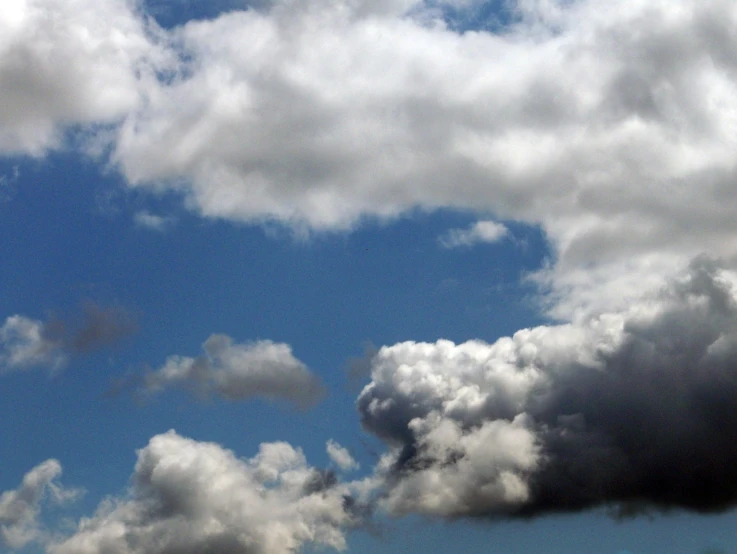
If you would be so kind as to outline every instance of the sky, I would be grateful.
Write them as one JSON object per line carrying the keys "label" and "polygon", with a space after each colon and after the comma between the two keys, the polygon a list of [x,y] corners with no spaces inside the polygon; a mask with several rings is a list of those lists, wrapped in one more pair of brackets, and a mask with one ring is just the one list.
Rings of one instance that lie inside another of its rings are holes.
{"label": "sky", "polygon": [[326,552],[377,553],[723,554],[737,551],[737,310],[737,5],[727,0],[214,0],[5,0],[0,12],[0,551],[16,554],[277,554]]}

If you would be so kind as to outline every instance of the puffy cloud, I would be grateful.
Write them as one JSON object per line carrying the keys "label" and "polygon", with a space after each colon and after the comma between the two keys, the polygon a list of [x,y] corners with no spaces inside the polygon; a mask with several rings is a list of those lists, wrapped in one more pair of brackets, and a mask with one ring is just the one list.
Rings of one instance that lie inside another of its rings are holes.
{"label": "puffy cloud", "polygon": [[155,82],[153,63],[164,59],[166,51],[156,46],[156,29],[141,17],[134,0],[7,0],[0,13],[0,152],[42,154],[46,149],[59,145],[63,127],[76,124],[113,124],[129,114],[137,106],[148,83]]}
{"label": "puffy cloud", "polygon": [[452,229],[439,239],[440,244],[447,248],[454,248],[458,247],[471,246],[478,243],[492,243],[497,242],[507,235],[509,231],[504,225],[493,221],[479,221],[466,229]]}
{"label": "puffy cloud", "polygon": [[737,482],[733,469],[737,463],[737,364],[737,303],[734,290],[735,275],[702,258],[693,262],[688,271],[657,293],[621,312],[601,314],[584,322],[524,329],[491,345],[477,340],[458,345],[445,340],[433,344],[408,342],[382,348],[372,359],[372,380],[356,401],[364,427],[391,446],[377,473],[385,480],[384,506],[392,513],[418,513],[441,516],[530,516],[559,511],[573,511],[605,505],[625,514],[647,509],[681,508],[704,512],[723,510],[737,505]]}
{"label": "puffy cloud", "polygon": [[241,400],[256,397],[288,401],[302,407],[307,407],[318,401],[324,392],[318,379],[302,362],[295,358],[289,345],[265,340],[242,344],[234,343],[230,337],[220,334],[212,334],[203,345],[205,353],[198,357],[170,356],[162,367],[145,375],[143,379],[143,390],[153,393],[175,386],[188,388],[200,394],[215,394],[231,400]]}
{"label": "puffy cloud", "polygon": [[731,31],[737,23],[737,6],[729,0],[592,1],[520,0],[510,4],[511,23],[495,32],[457,32],[435,17],[441,7],[476,10],[477,1],[341,0],[336,2],[265,0],[252,3],[253,9],[229,11],[212,20],[193,21],[165,32],[155,27],[140,8],[124,0],[14,0],[0,15],[0,150],[39,153],[54,144],[61,125],[81,124],[101,152],[108,152],[132,186],[181,191],[191,208],[206,216],[251,221],[270,219],[317,228],[349,228],[366,215],[393,216],[413,208],[458,208],[541,225],[555,249],[556,263],[539,277],[551,288],[555,317],[576,319],[623,308],[698,253],[734,257],[737,222],[732,194],[737,136],[737,39]]}
{"label": "puffy cloud", "polygon": [[360,466],[351,455],[349,451],[333,440],[329,440],[326,445],[326,450],[331,460],[343,471],[349,471],[358,469]]}
{"label": "puffy cloud", "polygon": [[0,543],[12,549],[22,547],[30,542],[38,540],[42,537],[43,533],[37,520],[43,500],[49,495],[54,502],[62,503],[77,497],[81,491],[72,489],[65,489],[56,481],[62,472],[62,468],[58,460],[50,459],[35,467],[24,476],[22,483],[16,490],[3,492],[0,496]]}
{"label": "puffy cloud", "polygon": [[242,460],[216,444],[200,442],[182,437],[171,431],[152,438],[148,445],[140,451],[132,480],[132,489],[127,497],[104,502],[93,517],[82,520],[75,534],[64,541],[49,547],[49,554],[100,554],[107,551],[122,554],[195,554],[207,552],[227,552],[231,554],[285,554],[297,551],[304,545],[321,545],[341,550],[345,548],[344,529],[356,521],[349,508],[350,490],[307,464],[302,452],[285,443],[263,444],[254,459]]}
{"label": "puffy cloud", "polygon": [[92,351],[112,344],[134,332],[136,328],[135,320],[130,313],[118,307],[112,306],[106,307],[90,302],[84,304],[81,316],[72,322],[54,318],[44,321],[36,320],[20,315],[9,316],[0,329],[0,372],[44,367],[53,370],[61,369],[67,364],[70,357]]}

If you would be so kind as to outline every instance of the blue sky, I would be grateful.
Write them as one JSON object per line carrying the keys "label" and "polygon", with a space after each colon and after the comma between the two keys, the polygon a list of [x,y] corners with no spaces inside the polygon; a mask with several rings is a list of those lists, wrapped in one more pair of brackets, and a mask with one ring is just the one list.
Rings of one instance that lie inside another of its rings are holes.
{"label": "blue sky", "polygon": [[737,139],[735,8],[730,2],[476,1],[349,0],[232,2],[12,0],[0,9],[0,440],[0,551],[51,554],[275,554],[312,551],[385,552],[601,553],[628,554],[731,552],[735,545],[737,390],[737,262],[733,154]]}

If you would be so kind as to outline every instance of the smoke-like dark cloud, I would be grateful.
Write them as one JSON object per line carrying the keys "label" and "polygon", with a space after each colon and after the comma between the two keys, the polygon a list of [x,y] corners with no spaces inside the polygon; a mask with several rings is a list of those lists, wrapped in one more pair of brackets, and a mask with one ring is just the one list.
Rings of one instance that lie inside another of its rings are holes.
{"label": "smoke-like dark cloud", "polygon": [[45,321],[37,320],[21,315],[9,316],[0,328],[0,372],[24,370],[40,367],[54,370],[63,368],[72,357],[110,346],[134,333],[137,329],[136,319],[129,311],[117,306],[102,306],[92,302],[88,302],[83,305],[80,316],[64,319],[54,316]]}
{"label": "smoke-like dark cloud", "polygon": [[602,315],[580,323],[527,329],[491,344],[474,341],[458,345],[443,340],[435,344],[404,343],[381,349],[373,359],[373,379],[357,400],[363,426],[393,447],[379,472],[385,480],[385,506],[393,513],[415,512],[443,516],[500,516],[521,517],[606,506],[622,516],[652,509],[665,510],[679,508],[702,512],[716,512],[737,506],[737,305],[728,275],[710,260],[697,259],[680,279],[673,280],[665,289],[620,313]]}

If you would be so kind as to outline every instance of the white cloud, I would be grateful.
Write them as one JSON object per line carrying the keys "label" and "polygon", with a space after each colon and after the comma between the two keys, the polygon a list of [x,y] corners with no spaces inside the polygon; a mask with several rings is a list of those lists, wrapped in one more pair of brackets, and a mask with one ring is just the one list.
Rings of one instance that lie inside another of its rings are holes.
{"label": "white cloud", "polygon": [[648,509],[687,509],[703,512],[722,511],[737,505],[732,469],[737,462],[737,450],[733,438],[737,430],[737,306],[734,284],[736,276],[701,258],[663,290],[621,312],[603,314],[580,323],[523,329],[492,344],[473,340],[459,345],[443,340],[433,344],[408,342],[382,348],[372,359],[372,382],[362,391],[357,403],[364,427],[385,441],[391,450],[378,468],[378,475],[386,481],[382,506],[394,514],[417,513],[439,516],[530,516],[602,506],[614,507],[623,513]]}
{"label": "white cloud", "polygon": [[326,450],[332,462],[336,464],[338,468],[344,471],[350,471],[358,469],[360,466],[351,455],[350,452],[335,441],[329,440],[326,445]]}
{"label": "white cloud", "polygon": [[440,244],[447,248],[452,248],[472,246],[478,243],[492,243],[497,242],[508,235],[509,231],[504,225],[493,221],[478,221],[468,228],[464,229],[452,229],[439,239]]}
{"label": "white cloud", "polygon": [[286,443],[262,444],[258,456],[244,461],[216,444],[200,442],[182,437],[171,431],[153,438],[139,453],[128,497],[103,502],[95,515],[81,521],[75,534],[64,541],[49,547],[48,554],[98,554],[102,552],[121,554],[193,554],[207,552],[227,552],[231,554],[286,554],[295,552],[307,545],[317,545],[342,550],[346,548],[344,530],[355,522],[347,507],[345,497],[351,494],[347,487],[328,479],[319,471],[307,465],[303,453]]}
{"label": "white cloud", "polygon": [[156,31],[137,14],[136,2],[128,0],[6,0],[0,10],[0,140],[0,152],[41,154],[47,149],[59,145],[63,126],[77,124],[112,124],[131,113],[137,106],[148,83],[154,82],[152,64],[166,54],[155,45],[153,35]]}
{"label": "white cloud", "polygon": [[12,549],[20,548],[29,543],[43,538],[43,531],[38,522],[41,506],[46,497],[50,497],[54,502],[63,503],[74,499],[80,494],[79,490],[63,488],[57,481],[62,472],[61,466],[57,460],[50,459],[35,467],[24,476],[22,483],[17,489],[4,492],[0,495],[0,544]]}
{"label": "white cloud", "polygon": [[238,400],[262,397],[273,400],[284,400],[303,407],[311,406],[321,398],[323,391],[318,379],[303,363],[294,357],[290,345],[264,340],[251,343],[235,344],[229,336],[215,333],[209,337],[203,346],[205,354],[195,358],[180,356],[170,356],[162,367],[145,375],[143,381],[144,391],[158,392],[168,388],[178,386],[191,389],[200,394],[215,394],[231,400]]}
{"label": "white cloud", "polygon": [[15,315],[7,318],[0,330],[0,372],[18,370],[24,370],[36,367],[43,367],[55,370],[60,369],[66,365],[68,358],[63,346],[62,342],[48,336],[43,322],[19,315]]}
{"label": "white cloud", "polygon": [[157,30],[124,0],[14,0],[0,14],[0,123],[0,149],[38,154],[55,143],[61,125],[91,123],[85,130],[113,148],[112,158],[133,187],[180,190],[191,209],[209,217],[252,221],[275,220],[318,228],[349,228],[366,215],[393,216],[413,208],[458,208],[541,225],[553,244],[556,263],[542,276],[552,288],[555,317],[584,319],[588,314],[622,308],[702,251],[729,259],[737,254],[737,220],[731,194],[736,168],[733,154],[737,141],[737,40],[731,30],[737,23],[737,6],[729,0],[700,1],[584,0],[573,2],[521,0],[512,5],[519,21],[499,32],[453,32],[413,1],[258,2],[258,9],[230,12],[168,31]]}
{"label": "white cloud", "polygon": [[150,213],[144,210],[137,212],[134,216],[134,221],[136,226],[143,228],[161,232],[164,231],[174,224],[174,219],[171,217],[162,216]]}

